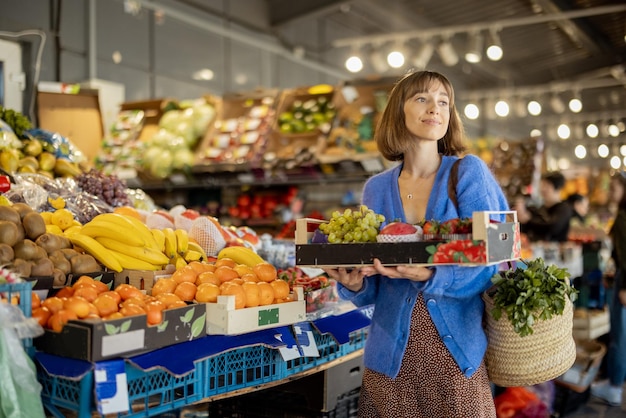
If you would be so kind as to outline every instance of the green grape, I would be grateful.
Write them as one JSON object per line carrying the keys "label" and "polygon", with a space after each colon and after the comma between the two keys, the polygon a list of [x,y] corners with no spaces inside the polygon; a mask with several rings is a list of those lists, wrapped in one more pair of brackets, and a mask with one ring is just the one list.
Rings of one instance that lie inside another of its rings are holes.
{"label": "green grape", "polygon": [[372,210],[368,209],[366,205],[361,205],[358,210],[354,210],[347,208],[343,211],[333,211],[329,221],[320,225],[319,230],[328,236],[328,242],[333,243],[366,242],[375,242],[381,222],[385,219],[383,215],[377,214]]}

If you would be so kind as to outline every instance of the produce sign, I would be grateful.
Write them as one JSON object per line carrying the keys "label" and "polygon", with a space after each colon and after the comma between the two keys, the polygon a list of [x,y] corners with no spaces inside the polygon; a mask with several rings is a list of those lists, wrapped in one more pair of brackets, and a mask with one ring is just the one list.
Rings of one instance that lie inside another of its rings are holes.
{"label": "produce sign", "polygon": [[[509,211],[505,212],[483,211],[472,214],[472,234],[434,235],[435,239],[407,242],[386,242],[324,243],[316,244],[311,242],[314,232],[323,221],[307,218],[297,220],[296,235],[296,265],[315,267],[348,267],[372,265],[374,258],[378,258],[385,265],[403,265],[407,264],[428,265],[451,264],[468,265],[489,265],[520,258],[521,250],[520,233],[516,212]],[[506,214],[506,223],[493,223],[490,219],[490,215],[501,215]]]}

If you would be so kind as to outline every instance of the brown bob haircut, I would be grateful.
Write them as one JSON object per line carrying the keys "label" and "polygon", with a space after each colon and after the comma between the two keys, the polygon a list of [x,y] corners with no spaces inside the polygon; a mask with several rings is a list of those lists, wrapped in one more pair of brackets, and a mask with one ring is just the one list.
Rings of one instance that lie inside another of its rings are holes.
{"label": "brown bob haircut", "polygon": [[433,84],[441,83],[448,93],[450,100],[450,118],[447,132],[438,142],[440,152],[444,155],[461,155],[466,149],[464,128],[455,106],[454,90],[449,80],[442,74],[431,71],[415,71],[407,74],[397,81],[390,93],[386,107],[378,122],[374,136],[379,150],[388,161],[403,161],[405,152],[413,145],[415,137],[407,128],[405,119],[404,106],[407,101],[418,93],[427,91]]}

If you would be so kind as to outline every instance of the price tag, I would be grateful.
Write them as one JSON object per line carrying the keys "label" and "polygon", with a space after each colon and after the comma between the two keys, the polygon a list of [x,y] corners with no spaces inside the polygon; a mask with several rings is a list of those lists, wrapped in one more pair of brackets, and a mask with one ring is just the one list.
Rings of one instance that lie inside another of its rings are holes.
{"label": "price tag", "polygon": [[95,392],[98,412],[103,415],[114,413],[129,411],[129,403],[127,377],[125,370],[124,360],[120,359],[95,363],[94,374]]}
{"label": "price tag", "polygon": [[170,175],[169,179],[173,184],[178,185],[182,185],[186,183],[187,181],[185,175],[179,173],[175,173],[171,175]]}

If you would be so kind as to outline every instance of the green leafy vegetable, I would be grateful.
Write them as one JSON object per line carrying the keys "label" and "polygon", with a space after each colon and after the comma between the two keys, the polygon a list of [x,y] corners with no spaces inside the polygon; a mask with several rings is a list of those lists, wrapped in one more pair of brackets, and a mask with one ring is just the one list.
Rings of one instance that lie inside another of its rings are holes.
{"label": "green leafy vegetable", "polygon": [[24,132],[32,128],[32,124],[29,118],[18,111],[0,106],[0,119],[4,120],[12,129],[18,138],[22,138],[24,136]]}
{"label": "green leafy vegetable", "polygon": [[528,261],[523,261],[527,268],[518,267],[514,270],[510,270],[499,273],[492,278],[493,287],[487,294],[493,299],[494,307],[491,312],[494,319],[499,320],[504,312],[516,331],[522,337],[533,333],[533,325],[536,321],[550,319],[554,315],[561,315],[565,307],[567,297],[573,302],[577,299],[578,291],[570,285],[569,280],[570,274],[567,270],[554,265],[546,265],[542,257]]}

